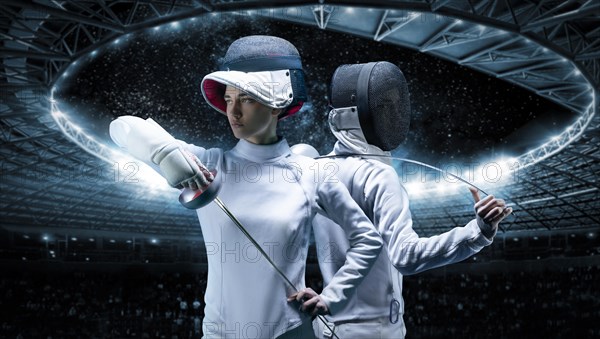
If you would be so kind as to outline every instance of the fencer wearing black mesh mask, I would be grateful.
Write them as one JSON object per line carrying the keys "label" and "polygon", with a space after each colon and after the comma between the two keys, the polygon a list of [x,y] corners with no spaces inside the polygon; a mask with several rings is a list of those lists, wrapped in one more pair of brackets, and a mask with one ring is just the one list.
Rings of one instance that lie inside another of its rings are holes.
{"label": "fencer wearing black mesh mask", "polygon": [[[428,238],[419,237],[413,230],[408,197],[394,169],[388,165],[390,151],[396,148],[406,138],[410,117],[410,106],[407,82],[398,67],[388,62],[372,63],[340,66],[334,73],[330,87],[330,103],[329,122],[331,130],[338,140],[330,154],[317,161],[328,163],[333,162],[337,171],[336,176],[348,189],[354,199],[380,232],[388,252],[383,251],[354,296],[343,310],[327,318],[335,334],[341,338],[404,338],[406,331],[403,320],[402,275],[415,273],[464,260],[491,243],[501,220],[512,211],[504,208],[505,202],[490,195],[480,200],[477,191],[472,191],[475,198],[475,218],[463,227],[456,227],[445,233]],[[320,268],[325,282],[329,282],[337,268],[344,263],[344,254],[347,249],[348,240],[332,220],[318,216],[314,220],[313,225]],[[314,322],[315,333],[318,338],[331,338],[333,333],[319,323]],[[310,149],[310,145],[294,145],[291,150],[305,152]]]}

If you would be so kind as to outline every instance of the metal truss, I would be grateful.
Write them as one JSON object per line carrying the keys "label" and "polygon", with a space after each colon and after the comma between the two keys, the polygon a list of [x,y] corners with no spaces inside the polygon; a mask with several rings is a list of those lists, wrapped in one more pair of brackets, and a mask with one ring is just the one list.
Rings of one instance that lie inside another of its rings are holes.
{"label": "metal truss", "polygon": [[[343,32],[414,49],[446,59],[513,83],[555,102],[579,115],[579,119],[565,131],[547,143],[519,157],[523,181],[493,188],[499,195],[508,197],[518,213],[503,228],[509,231],[600,226],[600,201],[598,179],[600,156],[598,149],[600,143],[597,93],[600,82],[600,3],[592,0],[572,1],[535,0],[518,2],[501,0],[371,1],[367,4],[356,1],[204,1],[197,0],[153,1],[97,1],[5,0],[0,3],[0,106],[1,206],[3,226],[22,225],[33,227],[66,228],[164,234],[200,234],[193,214],[184,216],[174,204],[156,203],[146,188],[115,184],[106,161],[114,158],[110,150],[72,124],[52,101],[52,87],[80,58],[93,56],[97,49],[122,36],[153,26],[221,11],[258,10],[256,15],[265,15],[261,9],[274,8],[268,15],[277,19]],[[447,196],[437,206],[427,199],[413,199],[412,206],[415,228],[423,235],[438,233],[468,221],[472,215],[468,194]],[[98,180],[91,184],[82,179],[94,172]],[[300,6],[293,16],[287,15],[286,6]]]}

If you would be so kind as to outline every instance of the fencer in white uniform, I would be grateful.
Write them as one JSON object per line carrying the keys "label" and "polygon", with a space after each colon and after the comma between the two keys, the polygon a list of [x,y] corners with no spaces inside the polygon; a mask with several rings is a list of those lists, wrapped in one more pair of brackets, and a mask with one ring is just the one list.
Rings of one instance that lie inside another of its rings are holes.
{"label": "fencer in white uniform", "polygon": [[[406,331],[403,320],[402,275],[408,275],[464,260],[491,243],[500,221],[513,210],[504,208],[504,201],[489,196],[475,205],[476,217],[463,227],[456,227],[445,233],[427,238],[419,236],[413,229],[408,197],[395,171],[389,164],[389,151],[397,147],[405,138],[410,117],[408,89],[402,72],[393,64],[386,62],[339,66],[334,75],[330,88],[330,100],[333,108],[329,114],[330,129],[338,140],[330,154],[338,157],[320,159],[321,167],[334,168],[338,179],[346,186],[352,196],[376,227],[382,236],[387,254],[383,251],[365,279],[344,309],[327,317],[334,332],[340,338],[404,338]],[[349,242],[341,228],[332,220],[322,216],[315,216],[314,231],[319,262],[325,285],[332,280],[337,269],[344,264],[344,253],[349,247]],[[314,322],[316,336],[320,338],[332,338],[332,332],[320,323]],[[310,145],[294,145],[293,151],[299,153],[310,149]],[[356,156],[361,154],[380,155],[384,157]]]}
{"label": "fencer in white uniform", "polygon": [[[300,60],[296,50],[288,41],[274,37],[252,36],[235,40],[225,56],[226,70],[212,73],[204,77],[201,85],[203,96],[212,107],[226,115],[239,142],[232,150],[206,149],[177,140],[150,119],[127,116],[116,119],[110,126],[111,138],[131,154],[158,169],[173,187],[202,188],[219,185],[219,197],[295,286],[290,288],[228,217],[212,202],[197,211],[208,255],[208,275],[203,326],[204,336],[208,338],[305,338],[313,336],[310,314],[302,312],[335,314],[343,308],[378,256],[383,242],[377,231],[340,182],[326,177],[324,171],[315,171],[314,160],[291,153],[286,140],[275,134],[278,117],[292,113],[303,104],[297,100],[299,81],[291,76],[301,73]],[[342,226],[344,236],[349,242],[345,265],[341,265],[319,296],[314,296],[300,304],[286,300],[289,296],[305,289],[305,266],[312,220],[316,214],[324,214]]]}

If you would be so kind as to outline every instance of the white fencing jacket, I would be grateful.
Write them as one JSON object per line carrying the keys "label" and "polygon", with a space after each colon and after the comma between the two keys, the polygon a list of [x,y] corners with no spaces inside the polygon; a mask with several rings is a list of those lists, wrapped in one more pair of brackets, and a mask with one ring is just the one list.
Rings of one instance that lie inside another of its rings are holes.
{"label": "white fencing jacket", "polygon": [[[342,226],[344,237],[350,242],[346,263],[339,266],[339,271],[331,276],[321,295],[333,315],[343,308],[378,256],[382,245],[381,237],[341,183],[327,176],[326,172],[315,167],[313,159],[292,154],[286,141],[283,139],[272,145],[256,145],[241,139],[232,150],[206,149],[181,142],[182,147],[193,153],[210,169],[216,169],[223,183],[218,196],[296,287],[294,291],[289,287],[244,235],[215,203],[211,203],[197,211],[207,251],[208,263],[208,278],[205,296],[205,316],[203,322],[203,333],[206,338],[242,338],[247,337],[274,338],[311,319],[301,314],[296,303],[287,303],[287,297],[298,290],[305,288],[305,267],[312,221],[316,213],[323,213]],[[119,140],[119,131],[111,129],[112,139]]]}
{"label": "white fencing jacket", "polygon": [[[377,228],[383,239],[388,255],[380,255],[374,266],[357,290],[355,296],[344,309],[327,318],[334,322],[361,320],[390,315],[390,301],[395,297],[401,304],[398,321],[402,321],[403,301],[401,296],[402,282],[402,275],[409,275],[448,264],[461,261],[478,252],[493,241],[483,236],[475,218],[463,227],[456,227],[445,233],[427,238],[421,237],[413,230],[408,197],[394,169],[390,166],[378,160],[356,157],[322,158],[318,161],[336,169],[335,175],[348,189],[353,198]],[[314,222],[314,231],[319,262],[325,284],[331,280],[337,270],[344,262],[344,254],[349,244],[340,227],[326,217],[316,216]],[[331,154],[339,155],[354,154],[362,152],[387,154],[374,146],[368,144],[360,130],[341,131],[331,128],[338,139]]]}

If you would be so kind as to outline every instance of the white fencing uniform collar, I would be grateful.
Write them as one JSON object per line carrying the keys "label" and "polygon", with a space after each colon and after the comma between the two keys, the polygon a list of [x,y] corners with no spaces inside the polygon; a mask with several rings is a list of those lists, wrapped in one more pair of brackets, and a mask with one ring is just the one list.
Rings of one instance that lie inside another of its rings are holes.
{"label": "white fencing uniform collar", "polygon": [[226,86],[231,86],[240,90],[246,93],[259,102],[269,107],[283,109],[290,105],[294,98],[291,81],[290,70],[278,70],[276,71],[250,72],[232,71],[219,71],[208,74],[203,79],[201,85],[202,94],[209,105],[221,113],[226,114],[226,105],[223,97],[225,93]]}
{"label": "white fencing uniform collar", "polygon": [[279,141],[273,144],[254,144],[243,139],[240,140],[234,148],[234,150],[238,152],[245,157],[250,160],[257,162],[273,161],[273,160],[287,155],[291,153],[288,143],[284,138],[280,138]]}
{"label": "white fencing uniform collar", "polygon": [[348,107],[344,108],[332,109],[329,114],[329,125],[332,132],[338,140],[334,147],[334,153],[338,155],[349,154],[373,154],[387,156],[385,157],[368,157],[371,159],[376,159],[388,165],[391,165],[390,152],[384,151],[380,148],[368,143],[362,131],[356,107]]}

